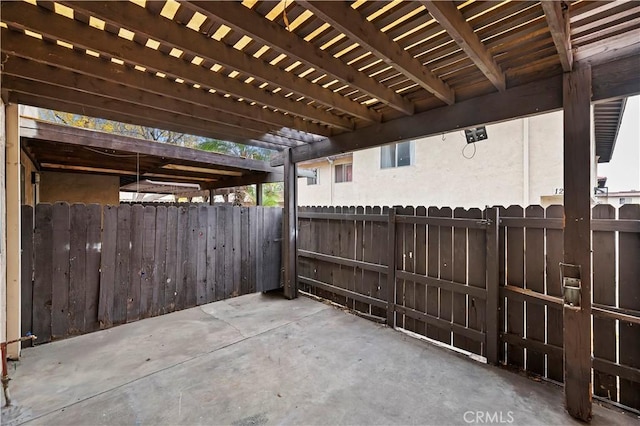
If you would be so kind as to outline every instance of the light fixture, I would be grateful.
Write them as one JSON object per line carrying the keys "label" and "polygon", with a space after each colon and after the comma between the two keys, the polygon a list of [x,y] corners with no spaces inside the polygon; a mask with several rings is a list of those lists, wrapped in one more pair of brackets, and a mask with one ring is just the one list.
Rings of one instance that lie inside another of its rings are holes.
{"label": "light fixture", "polygon": [[482,127],[477,127],[464,130],[465,135],[467,143],[474,143],[479,141],[488,139],[488,137],[485,126],[480,126]]}

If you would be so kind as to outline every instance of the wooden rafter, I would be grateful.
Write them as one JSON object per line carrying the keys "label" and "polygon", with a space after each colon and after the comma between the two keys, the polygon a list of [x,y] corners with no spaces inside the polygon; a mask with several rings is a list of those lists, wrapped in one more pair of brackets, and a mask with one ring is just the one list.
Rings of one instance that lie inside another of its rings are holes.
{"label": "wooden rafter", "polygon": [[406,114],[413,114],[414,110],[413,104],[392,90],[377,82],[365,74],[354,69],[325,51],[318,48],[273,22],[269,21],[237,2],[190,1],[190,5],[194,6],[197,10],[215,20],[224,23],[235,30],[250,36],[255,40],[269,46],[330,75],[356,88],[393,108]]}
{"label": "wooden rafter", "polygon": [[481,41],[471,26],[465,19],[452,1],[429,1],[423,0],[421,2],[452,38],[469,57],[498,90],[503,91],[506,87],[505,76],[493,57]]}
{"label": "wooden rafter", "polygon": [[318,108],[291,100],[199,66],[195,66],[183,60],[174,58],[159,51],[151,49],[109,33],[88,26],[76,21],[28,4],[15,2],[2,4],[2,20],[18,28],[23,28],[70,44],[77,47],[94,51],[111,58],[117,58],[131,64],[135,64],[193,83],[208,87],[265,105],[269,105],[280,110],[344,130],[353,130],[353,121]]}
{"label": "wooden rafter", "polygon": [[550,31],[564,71],[571,71],[573,66],[573,57],[570,33],[570,23],[567,11],[568,7],[566,1],[542,0],[541,4],[543,8],[547,22]]}
{"label": "wooden rafter", "polygon": [[[360,129],[356,134],[337,135],[312,145],[306,144],[291,150],[295,163],[412,139],[438,134],[456,129],[462,129],[505,120],[562,109],[562,75],[556,75],[551,77],[486,95],[476,97],[448,106],[429,110],[425,112]],[[593,67],[592,98],[594,102],[629,96],[640,93],[640,75],[637,71],[638,57],[628,57],[616,61],[603,63]],[[281,156],[271,161],[271,165],[283,165],[283,160]]]}
{"label": "wooden rafter", "polygon": [[6,76],[4,82],[5,87],[13,89],[12,83],[17,82],[23,86],[17,79],[27,79],[34,82],[39,82],[64,88],[71,88],[89,94],[87,95],[126,101],[143,107],[178,113],[187,117],[193,117],[206,122],[210,122],[213,128],[226,129],[251,137],[262,134],[272,133],[282,139],[280,144],[287,146],[294,146],[303,142],[278,135],[273,127],[262,123],[183,102],[177,100],[169,103],[161,96],[109,82],[100,80],[92,80],[84,78],[79,74],[37,63],[10,57],[5,64],[4,72]]}
{"label": "wooden rafter", "polygon": [[80,146],[86,146],[98,149],[109,149],[131,153],[145,154],[160,157],[166,157],[170,161],[179,160],[202,163],[216,167],[229,167],[249,171],[272,172],[280,171],[282,169],[272,167],[262,161],[226,155],[167,144],[163,144],[124,136],[59,125],[22,118],[21,123],[21,136],[26,138],[43,140]]}
{"label": "wooden rafter", "polygon": [[301,94],[309,99],[313,99],[320,103],[361,119],[372,122],[380,121],[380,115],[363,105],[292,74],[246,54],[223,43],[211,39],[194,31],[189,31],[172,21],[164,19],[159,20],[146,10],[130,2],[74,2],[61,2],[115,25],[125,21],[128,28],[136,31],[136,33],[160,42],[172,48],[176,48],[219,64],[233,70],[237,70],[286,90]]}
{"label": "wooden rafter", "polygon": [[139,115],[133,112],[123,111],[114,112],[110,109],[101,108],[100,106],[79,104],[56,98],[48,97],[15,91],[9,91],[8,102],[16,103],[72,113],[86,115],[131,124],[140,125],[152,128],[158,128],[176,132],[212,138],[274,150],[282,150],[284,146],[249,138],[226,135],[216,132],[209,128],[194,127],[175,122],[175,114],[168,114],[161,111],[153,112],[152,117]]}
{"label": "wooden rafter", "polygon": [[[328,128],[289,115],[285,115],[263,108],[254,108],[240,102],[229,102],[220,95],[207,93],[184,84],[178,84],[165,79],[155,77],[149,73],[141,72],[104,60],[87,60],[86,55],[58,46],[51,46],[36,39],[7,29],[1,29],[2,51],[7,55],[3,58],[9,70],[14,58],[23,58],[33,63],[40,63],[79,73],[86,77],[95,78],[166,97],[168,105],[177,100],[218,111],[222,111],[240,117],[250,117],[254,120],[283,129],[294,127],[297,129],[301,128],[315,134],[329,136]],[[306,142],[313,142],[318,138],[297,130],[297,138]]]}
{"label": "wooden rafter", "polygon": [[202,122],[182,113],[164,111],[148,106],[142,107],[138,104],[124,102],[101,96],[72,89],[10,76],[3,78],[3,84],[12,91],[44,97],[51,99],[64,99],[69,102],[82,106],[95,107],[110,111],[143,118],[154,119],[161,113],[170,114],[172,118],[171,122],[187,127],[205,129],[217,135],[222,139],[226,136],[259,140],[277,146],[289,147],[299,145],[300,143],[274,135],[227,126],[211,122]]}
{"label": "wooden rafter", "polygon": [[371,23],[365,19],[347,3],[342,1],[327,2],[327,1],[316,2],[306,1],[297,1],[311,11],[318,17],[331,25],[336,29],[368,49],[376,56],[399,71],[419,85],[447,104],[453,104],[455,100],[454,92],[447,84],[437,77],[418,60],[413,57],[385,34],[380,31]]}

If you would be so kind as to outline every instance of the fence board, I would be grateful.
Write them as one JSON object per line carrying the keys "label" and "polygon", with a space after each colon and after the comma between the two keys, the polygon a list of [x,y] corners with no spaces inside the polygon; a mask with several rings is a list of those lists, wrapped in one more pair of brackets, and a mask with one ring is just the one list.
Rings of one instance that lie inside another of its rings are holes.
{"label": "fence board", "polygon": [[[359,220],[354,221],[354,258],[357,260],[362,261],[364,257],[364,230],[365,224],[364,220]],[[370,288],[365,287],[364,276],[364,270],[356,267],[354,270],[354,291],[359,294],[370,295]],[[370,313],[370,307],[368,304],[358,301],[354,301],[354,309],[360,312],[366,313]],[[351,207],[351,209],[354,210],[356,215],[363,215],[365,210],[363,206]]]}
{"label": "fence board", "polygon": [[68,333],[69,325],[69,271],[70,249],[70,232],[69,228],[70,210],[68,203],[55,203],[53,206],[52,218],[53,230],[53,253],[52,304],[51,333],[52,339],[64,337]]}
{"label": "fence board", "polygon": [[121,324],[126,321],[127,311],[127,300],[129,289],[131,267],[130,266],[131,207],[127,205],[122,205],[117,208],[117,229],[116,252],[116,279],[114,288],[113,309],[112,320],[113,324]]}
{"label": "fence board", "polygon": [[[401,225],[404,234],[403,241],[404,270],[411,273],[415,272],[415,225],[412,223],[405,223]],[[404,280],[404,306],[415,311],[416,303],[416,298],[415,296],[416,286],[423,287],[411,280]],[[413,332],[416,332],[416,319],[406,315],[404,319],[406,329]],[[407,206],[403,211],[409,216],[415,216],[415,208],[412,206]]]}
{"label": "fence board", "polygon": [[[638,260],[640,251],[640,233],[619,232],[619,308],[640,311],[640,288],[638,284],[640,275],[640,264]],[[629,322],[619,321],[619,363],[631,367],[640,368],[640,327]],[[640,409],[640,383],[630,380],[626,377],[620,377],[620,403],[636,409]],[[619,218],[640,220],[640,205],[634,204],[625,204],[619,208]]]}
{"label": "fence board", "polygon": [[[511,286],[524,288],[524,228],[506,228],[506,283]],[[514,334],[524,339],[524,302],[516,300],[507,299],[507,333]],[[524,349],[518,346],[509,344],[507,348],[507,355],[508,363],[519,368],[524,368]],[[506,209],[505,216],[512,217],[523,217],[523,209],[519,206],[511,206]]]}
{"label": "fence board", "polygon": [[216,287],[218,279],[216,266],[217,248],[217,208],[207,208],[207,236],[206,259],[206,266],[207,270],[206,275],[206,302],[210,303],[216,300]]}
{"label": "fence board", "polygon": [[[440,239],[439,243],[440,255],[440,263],[439,267],[440,275],[440,279],[449,281],[453,279],[453,249],[452,240],[453,236],[451,226],[440,226]],[[440,318],[449,322],[452,320],[452,292],[444,289],[440,289],[439,298]],[[439,329],[439,340],[447,344],[452,344],[451,331],[446,329]],[[448,207],[444,207],[440,209],[438,217],[452,218],[452,209]]]}
{"label": "fence board", "polygon": [[232,219],[233,226],[232,235],[232,243],[233,241],[232,252],[233,287],[231,297],[239,296],[242,292],[241,288],[242,274],[241,268],[242,268],[242,222],[241,214],[242,212],[241,207],[233,207],[232,210],[233,214]]}
{"label": "fence board", "polygon": [[207,266],[208,220],[208,216],[207,212],[209,208],[204,205],[197,207],[198,221],[198,226],[196,235],[197,241],[196,274],[196,304],[200,305],[208,303],[207,300]]}
{"label": "fence board", "polygon": [[[563,230],[546,229],[546,263],[547,295],[558,297],[562,297],[560,278],[559,263],[564,261],[563,252]],[[563,316],[562,307],[556,307],[548,305],[547,308],[547,343],[559,347],[563,347]],[[547,377],[558,382],[563,382],[564,378],[563,358],[550,353],[547,357]],[[562,218],[564,214],[562,205],[553,205],[546,208],[546,218]]]}
{"label": "fence board", "polygon": [[[362,255],[360,260],[371,263],[379,263],[379,257],[375,250],[374,235],[374,222],[366,220],[362,220],[361,237],[358,242],[361,243]],[[360,285],[365,295],[379,298],[378,290],[380,278],[379,273],[363,269],[362,272]],[[373,208],[367,205],[362,211],[358,210],[358,214],[369,215],[373,214]],[[373,306],[369,305],[361,311],[367,313],[375,315]],[[384,316],[383,312],[378,312],[379,316]]]}
{"label": "fence board", "polygon": [[[525,233],[525,243],[526,269],[525,284],[526,288],[542,294],[544,294],[544,276],[545,272],[544,261],[544,229],[526,228]],[[526,339],[545,343],[545,310],[544,306],[525,302],[526,308]],[[527,349],[526,369],[529,371],[539,375],[544,376],[545,372],[545,354]],[[544,218],[544,209],[538,205],[532,205],[525,208],[525,217]]]}
{"label": "fence board", "polygon": [[49,204],[37,204],[35,218],[36,227],[34,237],[34,277],[33,300],[33,332],[39,337],[35,344],[50,342],[51,336],[52,281],[53,275],[53,226],[52,222],[53,206]]}
{"label": "fence board", "polygon": [[143,268],[143,249],[144,227],[144,206],[138,204],[131,207],[131,232],[129,237],[131,250],[130,253],[130,270],[127,301],[127,307],[126,322],[132,322],[140,319],[141,295],[141,291],[142,277],[144,273]]}
{"label": "fence board", "polygon": [[[404,230],[404,224],[400,224],[396,222],[395,229],[395,254],[396,258],[395,263],[395,270],[404,270],[404,260],[405,256],[404,247],[404,241],[405,237]],[[405,305],[405,293],[404,289],[405,285],[405,280],[401,279],[396,276],[395,284],[395,304],[397,308]],[[395,326],[401,328],[405,328],[405,316],[403,310],[395,309]],[[403,206],[396,206],[395,209],[396,216],[408,214],[408,211]]]}
{"label": "fence board", "polygon": [[168,236],[167,224],[168,220],[168,214],[167,207],[159,205],[156,209],[155,237],[152,287],[151,310],[151,315],[156,316],[162,314],[165,304],[165,300],[167,280],[166,267],[167,240]]}
{"label": "fence board", "polygon": [[240,230],[241,228],[240,237],[241,238],[240,251],[241,258],[240,265],[241,274],[240,281],[240,294],[247,294],[249,289],[250,262],[249,255],[249,243],[250,239],[249,230],[250,225],[249,222],[249,209],[246,207],[240,207]]}
{"label": "fence board", "polygon": [[198,237],[199,228],[198,219],[198,208],[194,205],[190,205],[187,210],[188,220],[188,232],[186,235],[187,240],[186,245],[186,250],[187,256],[184,261],[185,267],[185,279],[184,283],[185,295],[185,308],[196,307],[197,299],[197,279]]}
{"label": "fence board", "polygon": [[257,286],[257,278],[258,272],[256,258],[258,244],[257,233],[257,208],[250,208],[247,210],[248,220],[248,238],[249,242],[248,249],[249,272],[248,291],[250,293],[256,292]]}
{"label": "fence board", "polygon": [[[331,255],[331,245],[330,241],[333,236],[329,227],[330,221],[326,219],[313,220],[317,227],[317,231],[316,235],[318,236],[317,247],[318,247],[317,252]],[[317,261],[316,266],[317,270],[318,268],[317,279],[322,282],[332,284],[332,268],[329,263]],[[322,289],[316,288],[314,294],[325,299],[332,300],[332,294]],[[320,213],[328,213],[331,209],[328,207],[321,207],[315,210]]]}
{"label": "fence board", "polygon": [[234,237],[233,233],[235,229],[234,218],[234,207],[227,207],[223,209],[224,213],[226,226],[224,230],[225,235],[224,256],[225,298],[233,297],[234,289],[234,275],[235,273],[233,265],[234,259]]}
{"label": "fence board", "polygon": [[90,332],[98,330],[100,326],[98,319],[99,300],[100,288],[100,269],[102,246],[102,207],[98,204],[90,204],[86,206],[87,212],[86,254],[85,281],[85,298],[84,321],[84,332]]}
{"label": "fence board", "polygon": [[85,329],[84,325],[85,315],[85,297],[87,238],[87,228],[88,222],[86,205],[82,204],[74,204],[70,206],[70,247],[69,270],[69,328],[67,333],[71,335],[76,335],[84,333]]}
{"label": "fence board", "polygon": [[[419,223],[415,225],[415,272],[420,275],[426,275],[427,255],[426,224],[421,224]],[[415,309],[420,312],[426,313],[426,285],[415,283]],[[415,322],[415,332],[426,336],[426,323],[418,318]],[[422,206],[416,208],[415,213],[417,217],[425,217],[427,213],[426,208]]]}
{"label": "fence board", "polygon": [[142,255],[141,264],[140,287],[140,303],[139,310],[141,318],[147,318],[153,316],[154,294],[154,285],[156,270],[154,266],[156,227],[156,208],[151,206],[145,206],[143,213]]}
{"label": "fence board", "polygon": [[[616,283],[616,261],[615,232],[594,231],[592,239],[593,261],[593,278],[592,287],[594,303],[612,306],[616,306],[616,286],[611,284]],[[612,319],[593,317],[593,356],[605,360],[616,362],[616,321]],[[594,379],[593,386],[594,394],[614,401],[618,401],[617,377],[598,370],[594,367]],[[598,205],[593,208],[592,215],[593,219],[615,219],[615,209],[608,205]]]}
{"label": "fence board", "polygon": [[166,273],[166,282],[164,288],[164,304],[162,307],[162,313],[168,313],[176,310],[176,306],[178,286],[178,219],[179,215],[178,208],[174,206],[167,207],[167,241],[165,269]]}
{"label": "fence board", "polygon": [[[452,279],[462,287],[467,286],[467,235],[468,229],[463,227],[455,227],[453,230],[453,274]],[[452,296],[452,316],[453,322],[464,327],[467,327],[467,303],[468,295],[456,292]],[[453,346],[469,351],[471,340],[464,336],[454,332],[453,337]],[[453,213],[455,218],[468,218],[469,212],[462,208],[456,208]]]}
{"label": "fence board", "polygon": [[[21,247],[22,251],[21,266],[21,336],[33,331],[33,267],[34,245],[34,216],[33,207],[26,205],[21,205]],[[23,348],[32,347],[32,340],[28,340],[22,343]]]}
{"label": "fence board", "polygon": [[[487,297],[491,297],[487,287],[487,243],[487,234],[486,230],[469,228],[468,233],[468,286],[483,289],[487,291]],[[476,331],[486,332],[488,328],[486,322],[487,301],[474,296],[469,295],[467,301],[467,309],[468,327]],[[482,343],[468,339],[468,350],[479,355],[486,356],[486,348]],[[469,209],[466,216],[476,219],[482,219],[483,213],[478,209]]]}
{"label": "fence board", "polygon": [[[440,234],[440,226],[429,224],[427,238],[428,247],[427,252],[427,270],[428,276],[435,278],[439,278],[439,270],[440,254],[439,250]],[[426,290],[427,298],[427,314],[434,317],[439,317],[440,302],[439,299],[440,292],[438,287],[432,286],[427,286]],[[439,335],[438,329],[432,324],[427,323],[426,327],[427,337],[437,339]],[[439,214],[439,209],[436,207],[428,207],[428,216],[435,216]]]}
{"label": "fence board", "polygon": [[189,240],[189,216],[187,207],[178,207],[177,249],[176,272],[176,289],[175,310],[183,310],[187,305],[187,295],[186,293],[188,268],[187,265],[189,254],[188,246]]}
{"label": "fence board", "polygon": [[107,328],[113,326],[113,312],[115,300],[115,288],[117,284],[117,235],[118,221],[117,217],[118,209],[114,206],[107,206],[103,207],[103,226],[100,265],[100,282],[98,312],[98,321],[101,328]]}
{"label": "fence board", "polygon": [[216,299],[214,300],[222,300],[226,298],[227,294],[225,289],[226,281],[225,261],[226,249],[225,247],[226,243],[226,239],[225,230],[227,226],[227,216],[226,211],[230,208],[226,206],[221,206],[215,211],[217,212],[216,249],[216,262],[217,278],[215,291]]}

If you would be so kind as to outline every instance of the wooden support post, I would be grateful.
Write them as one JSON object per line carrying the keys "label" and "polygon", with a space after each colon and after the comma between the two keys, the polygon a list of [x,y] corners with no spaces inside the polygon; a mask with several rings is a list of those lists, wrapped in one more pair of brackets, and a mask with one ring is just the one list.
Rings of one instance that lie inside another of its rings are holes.
{"label": "wooden support post", "polygon": [[572,277],[581,279],[580,307],[572,306],[565,303],[563,309],[565,398],[567,411],[574,417],[584,421],[590,421],[592,410],[591,364],[591,214],[591,127],[591,71],[589,66],[564,74],[563,87],[564,131],[564,263],[577,266],[563,268],[569,273],[573,271]]}
{"label": "wooden support post", "polygon": [[389,208],[388,231],[387,262],[387,296],[387,325],[392,328],[395,328],[395,297],[396,293],[395,289],[396,285],[396,208]]}
{"label": "wooden support post", "polygon": [[287,148],[284,152],[284,209],[283,232],[283,257],[282,255],[284,270],[284,293],[287,298],[292,299],[297,298],[297,251],[296,247],[297,233],[297,168],[292,159],[291,149]]}
{"label": "wooden support post", "polygon": [[[7,341],[20,338],[21,332],[21,246],[20,223],[21,215],[20,164],[19,113],[17,104],[10,104],[6,106],[5,116],[6,148],[5,152],[6,192],[6,269],[6,337]],[[20,342],[8,346],[8,357],[12,359],[18,359],[20,354]]]}
{"label": "wooden support post", "polygon": [[258,206],[262,206],[263,204],[263,186],[261,183],[257,183],[256,186],[256,205]]}
{"label": "wooden support post", "polygon": [[215,205],[215,196],[216,190],[214,189],[209,189],[209,205]]}
{"label": "wooden support post", "polygon": [[486,286],[487,294],[486,317],[486,348],[485,352],[488,363],[496,365],[499,361],[499,344],[500,340],[499,335],[499,318],[501,318],[499,310],[499,252],[499,222],[500,220],[498,208],[486,208],[486,219],[489,221],[486,233]]}

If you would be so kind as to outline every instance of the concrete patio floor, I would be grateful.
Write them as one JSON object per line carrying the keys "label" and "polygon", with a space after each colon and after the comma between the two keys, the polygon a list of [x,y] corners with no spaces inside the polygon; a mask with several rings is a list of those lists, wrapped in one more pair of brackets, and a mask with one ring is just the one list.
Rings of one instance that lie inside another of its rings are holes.
{"label": "concrete patio floor", "polygon": [[[503,423],[529,425],[578,424],[563,411],[561,388],[547,383],[540,383],[495,367],[489,366],[307,298],[288,301],[277,295],[254,294],[219,302],[24,350],[22,360],[11,367],[11,392],[16,406],[3,410],[2,424],[83,425],[181,425],[210,424],[252,425],[273,424],[466,424],[480,413],[498,414]],[[638,418],[595,405],[593,425],[618,425],[637,424]]]}

